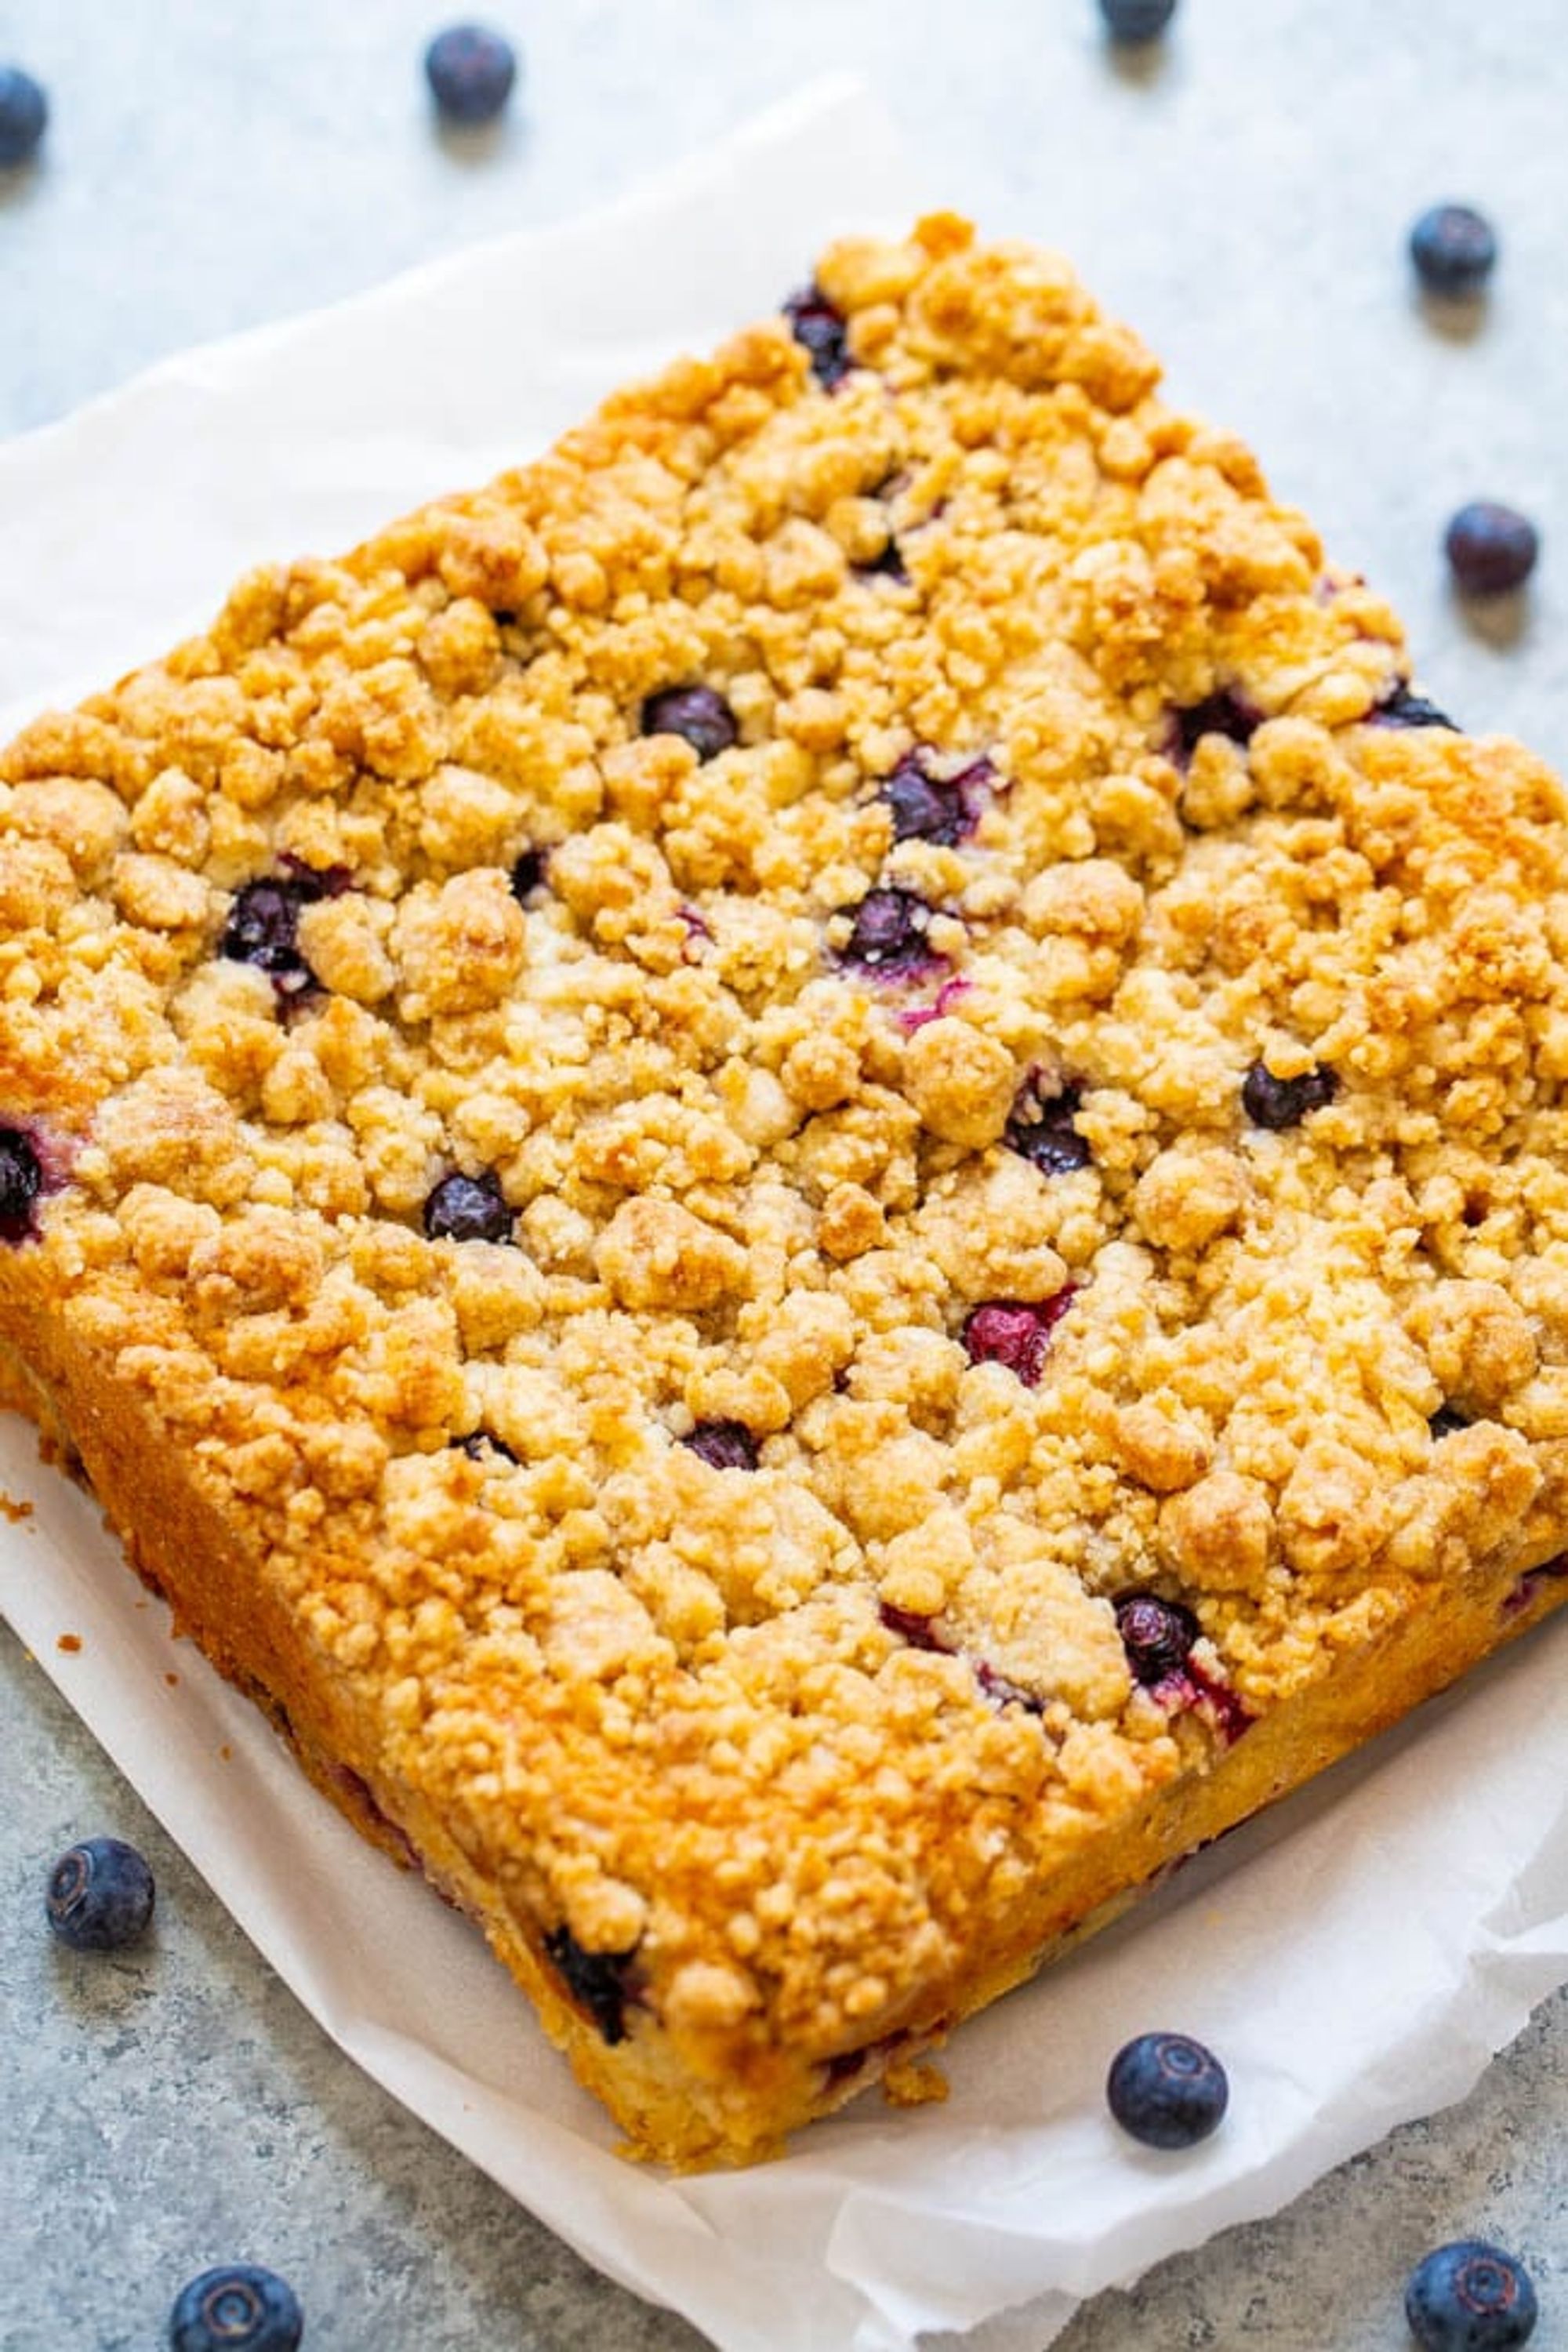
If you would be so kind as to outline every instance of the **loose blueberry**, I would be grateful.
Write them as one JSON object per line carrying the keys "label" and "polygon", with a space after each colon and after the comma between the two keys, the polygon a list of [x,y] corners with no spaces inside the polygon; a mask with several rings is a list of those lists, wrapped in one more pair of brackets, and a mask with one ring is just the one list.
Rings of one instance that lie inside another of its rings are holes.
{"label": "loose blueberry", "polygon": [[1401,682],[1368,714],[1367,723],[1402,729],[1437,728],[1458,732],[1461,731],[1456,722],[1428,699],[1415,693],[1406,683]]}
{"label": "loose blueberry", "polygon": [[1489,596],[1505,593],[1522,585],[1536,566],[1541,544],[1535,526],[1521,513],[1498,501],[1478,500],[1466,505],[1456,513],[1446,530],[1444,548],[1458,587],[1467,595]]}
{"label": "loose blueberry", "polygon": [[1432,293],[1452,298],[1476,294],[1486,282],[1497,259],[1497,239],[1489,222],[1474,208],[1461,204],[1445,203],[1429,207],[1415,222],[1409,235],[1409,253],[1422,284]]}
{"label": "loose blueberry", "polygon": [[1447,1401],[1430,1416],[1428,1426],[1434,1441],[1472,1426],[1470,1418]]}
{"label": "loose blueberry", "polygon": [[1175,13],[1176,0],[1100,0],[1100,11],[1110,37],[1118,42],[1135,43],[1153,39],[1165,29]]}
{"label": "loose blueberry", "polygon": [[155,1893],[153,1873],[142,1856],[130,1845],[113,1837],[93,1837],[72,1847],[55,1863],[48,1883],[46,1905],[49,1926],[63,1942],[77,1949],[109,1950],[132,1944],[145,1933],[153,1914]]}
{"label": "loose blueberry", "polygon": [[1185,2148],[1208,2137],[1220,2123],[1228,2104],[1228,2083],[1223,2065],[1205,2045],[1183,2034],[1152,2032],[1136,2037],[1117,2053],[1107,2078],[1107,2097],[1112,2115],[1126,2132],[1144,2145],[1162,2149]]}
{"label": "loose blueberry", "polygon": [[426,78],[439,111],[452,122],[473,125],[493,120],[504,109],[517,77],[517,58],[511,45],[500,34],[470,22],[446,28],[429,43],[424,59]]}
{"label": "loose blueberry", "polygon": [[564,1925],[544,1938],[546,1952],[574,1998],[588,2011],[606,2044],[615,2045],[626,2038],[625,2009],[632,1995],[627,1975],[636,1949],[615,1954],[585,1951]]}
{"label": "loose blueberry", "polygon": [[1257,1127],[1279,1132],[1300,1125],[1309,1115],[1328,1104],[1338,1091],[1338,1079],[1332,1070],[1322,1065],[1291,1078],[1277,1078],[1260,1060],[1250,1066],[1241,1087],[1242,1106],[1248,1119]]}
{"label": "loose blueberry", "polygon": [[43,1171],[33,1144],[27,1135],[18,1129],[0,1126],[0,1239],[7,1243],[20,1242],[30,1233],[33,1208],[43,1183]]}
{"label": "loose blueberry", "polygon": [[1508,2352],[1525,2344],[1535,2327],[1539,2310],[1533,2284],[1524,2267],[1502,2249],[1479,2240],[1449,2242],[1427,2254],[1409,2276],[1404,2305],[1410,2330],[1423,2352]]}
{"label": "loose blueberry", "polygon": [[40,143],[47,121],[48,109],[46,92],[37,80],[21,68],[0,66],[0,167],[13,167],[30,160]]}
{"label": "loose blueberry", "polygon": [[1089,1141],[1078,1132],[1073,1122],[1081,1102],[1081,1089],[1069,1084],[1050,1098],[1043,1100],[1033,1086],[1025,1088],[1016,1101],[1003,1135],[1004,1144],[1048,1177],[1069,1173],[1090,1164],[1092,1154]]}
{"label": "loose blueberry", "polygon": [[1049,1348],[1051,1331],[1070,1305],[1074,1292],[1069,1285],[1049,1300],[1035,1303],[992,1301],[973,1309],[963,1324],[961,1339],[973,1363],[994,1361],[1011,1370],[1026,1388],[1038,1384]]}
{"label": "loose blueberry", "polygon": [[173,2352],[295,2352],[303,2333],[303,2314],[293,2290],[280,2276],[258,2265],[237,2263],[211,2268],[190,2281],[180,2294],[172,2310],[169,2338]]}
{"label": "loose blueberry", "polygon": [[709,1465],[716,1469],[756,1470],[759,1465],[758,1447],[751,1431],[738,1420],[714,1419],[700,1422],[681,1442]]}
{"label": "loose blueberry", "polygon": [[879,887],[870,890],[857,907],[837,910],[853,918],[851,933],[840,953],[844,963],[891,976],[918,971],[931,960],[925,942],[931,909],[914,893],[899,887]]}
{"label": "loose blueberry", "polygon": [[522,852],[513,864],[510,877],[511,893],[522,903],[544,878],[544,856],[542,850],[531,847]]}
{"label": "loose blueberry", "polygon": [[731,748],[738,741],[739,729],[733,711],[721,694],[705,686],[664,689],[646,698],[641,709],[641,731],[646,735],[668,733],[679,736],[690,744],[703,762]]}
{"label": "loose blueberry", "polygon": [[428,1238],[504,1243],[510,1238],[512,1214],[495,1173],[486,1171],[475,1179],[456,1171],[442,1179],[428,1194],[424,1208],[424,1229]]}
{"label": "loose blueberry", "polygon": [[1231,689],[1223,689],[1193,705],[1176,709],[1173,714],[1180,754],[1184,761],[1188,760],[1204,736],[1212,732],[1245,747],[1262,722],[1262,714]]}
{"label": "loose blueberry", "polygon": [[1152,1686],[1183,1671],[1200,1631],[1197,1620],[1188,1609],[1149,1593],[1130,1594],[1114,1603],[1117,1625],[1133,1677],[1142,1686]]}
{"label": "loose blueberry", "polygon": [[854,366],[847,349],[847,327],[844,316],[815,285],[791,296],[782,307],[796,341],[806,350],[814,375],[826,390],[833,390]]}

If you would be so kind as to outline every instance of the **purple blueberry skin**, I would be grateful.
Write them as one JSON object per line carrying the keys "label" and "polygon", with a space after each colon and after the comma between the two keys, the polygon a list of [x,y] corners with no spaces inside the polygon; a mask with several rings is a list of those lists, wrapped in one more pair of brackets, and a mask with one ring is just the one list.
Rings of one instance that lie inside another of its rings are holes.
{"label": "purple blueberry skin", "polygon": [[1429,2252],[1413,2272],[1406,2286],[1405,2310],[1410,2331],[1424,2352],[1510,2352],[1525,2344],[1535,2328],[1539,2309],[1532,2282],[1524,2267],[1505,2251],[1483,2241],[1465,2240],[1448,2243]]}
{"label": "purple blueberry skin", "polygon": [[16,1244],[27,1237],[31,1231],[34,1207],[43,1185],[43,1171],[32,1141],[22,1129],[0,1126],[0,1241]]}
{"label": "purple blueberry skin", "polygon": [[914,753],[901,760],[882,784],[880,796],[887,803],[892,815],[894,842],[918,838],[943,845],[952,845],[959,838],[963,814],[955,796],[924,774]]}
{"label": "purple blueberry skin", "polygon": [[1473,295],[1484,286],[1497,260],[1497,237],[1489,221],[1470,205],[1446,202],[1426,209],[1415,223],[1409,236],[1409,254],[1423,286],[1432,293],[1451,298]]}
{"label": "purple blueberry skin", "polygon": [[739,739],[738,724],[728,702],[714,688],[700,685],[662,690],[646,698],[641,709],[641,731],[646,735],[674,733],[689,742],[704,762],[732,748]]}
{"label": "purple blueberry skin", "polygon": [[41,142],[48,118],[47,100],[44,89],[29,73],[15,66],[0,66],[0,168],[12,168],[31,160]]}
{"label": "purple blueberry skin", "polygon": [[1037,1386],[1049,1349],[1051,1332],[1071,1302],[1074,1292],[1070,1285],[1048,1300],[1037,1303],[994,1301],[977,1306],[965,1319],[961,1337],[972,1363],[995,1361],[1013,1372],[1025,1387]]}
{"label": "purple blueberry skin", "polygon": [[489,1455],[507,1463],[515,1465],[519,1458],[511,1448],[487,1430],[479,1429],[448,1440],[450,1449],[461,1451],[471,1460],[482,1463]]}
{"label": "purple blueberry skin", "polygon": [[876,887],[855,907],[838,910],[853,917],[853,929],[840,956],[844,963],[895,977],[921,968],[931,960],[924,940],[931,910],[913,893],[898,887]]}
{"label": "purple blueberry skin", "polygon": [[234,2263],[209,2269],[190,2281],[178,2295],[171,2315],[169,2340],[173,2352],[296,2352],[303,2333],[303,2314],[292,2288],[276,2273],[252,2263]]}
{"label": "purple blueberry skin", "polygon": [[523,851],[513,863],[510,875],[510,890],[520,903],[525,901],[530,895],[543,881],[545,862],[543,853],[538,848],[531,847]]}
{"label": "purple blueberry skin", "polygon": [[972,835],[994,786],[994,772],[989,760],[983,755],[952,776],[943,778],[929,775],[921,750],[905,754],[881,785],[880,795],[892,813],[894,842],[917,838],[950,847]]}
{"label": "purple blueberry skin", "polygon": [[433,96],[442,115],[456,123],[475,124],[491,121],[503,110],[516,80],[517,60],[513,47],[503,37],[481,26],[465,22],[445,29],[431,41],[425,54],[425,71]]}
{"label": "purple blueberry skin", "polygon": [[1188,2147],[1208,2137],[1219,2125],[1228,2105],[1228,2084],[1223,2065],[1205,2045],[1183,2034],[1152,2032],[1136,2037],[1119,2052],[1109,2071],[1106,2090],[1110,2111],[1122,2128],[1143,2145],[1166,2151]]}
{"label": "purple blueberry skin", "polygon": [[1114,1603],[1117,1624],[1133,1678],[1142,1686],[1153,1686],[1183,1670],[1200,1630],[1194,1615],[1181,1604],[1169,1602],[1152,1593],[1129,1594]]}
{"label": "purple blueberry skin", "polygon": [[854,364],[848,354],[847,321],[842,314],[815,285],[789,297],[782,308],[795,338],[807,352],[813,374],[825,390],[832,391],[849,373]]}
{"label": "purple blueberry skin", "polygon": [[56,1937],[72,1948],[103,1951],[125,1948],[144,1935],[154,1913],[155,1887],[152,1871],[142,1856],[126,1843],[112,1837],[92,1837],[72,1847],[56,1862],[49,1878],[46,1906],[48,1923]]}
{"label": "purple blueberry skin", "polygon": [[755,1437],[744,1424],[735,1420],[717,1419],[700,1422],[681,1443],[711,1468],[755,1471],[760,1465]]}
{"label": "purple blueberry skin", "polygon": [[1100,0],[1100,11],[1110,37],[1119,42],[1135,43],[1150,40],[1159,36],[1168,26],[1175,13],[1176,0]]}
{"label": "purple blueberry skin", "polygon": [[1196,704],[1175,709],[1173,716],[1181,758],[1187,761],[1205,734],[1215,733],[1245,747],[1262,722],[1262,714],[1231,689],[1223,688]]}
{"label": "purple blueberry skin", "polygon": [[879,1601],[878,1612],[880,1624],[916,1649],[950,1655],[949,1646],[937,1636],[931,1618],[900,1608],[887,1601]]}
{"label": "purple blueberry skin", "polygon": [[1241,1097],[1243,1109],[1253,1126],[1277,1132],[1300,1125],[1304,1118],[1331,1101],[1339,1088],[1335,1074],[1324,1065],[1289,1079],[1278,1078],[1259,1061],[1251,1066],[1243,1081]]}
{"label": "purple blueberry skin", "polygon": [[1461,731],[1455,721],[1427,698],[1414,692],[1403,680],[1367,714],[1366,723],[1398,729],[1436,728],[1457,732]]}
{"label": "purple blueberry skin", "polygon": [[474,1179],[456,1171],[440,1181],[428,1194],[424,1209],[424,1226],[427,1238],[505,1243],[510,1239],[512,1213],[502,1193],[499,1179],[489,1171]]}
{"label": "purple blueberry skin", "polygon": [[854,567],[857,575],[863,578],[886,577],[900,586],[909,584],[910,575],[897,540],[890,536],[880,554]]}
{"label": "purple blueberry skin", "polygon": [[218,949],[222,958],[252,964],[268,974],[280,999],[298,999],[314,991],[320,984],[296,942],[300,908],[342,893],[349,879],[346,868],[312,869],[297,860],[286,858],[284,875],[260,877],[241,887],[235,895]]}
{"label": "purple blueberry skin", "polygon": [[1026,1087],[1016,1099],[1004,1132],[1003,1144],[1048,1177],[1068,1174],[1090,1164],[1093,1156],[1088,1140],[1078,1132],[1073,1121],[1080,1106],[1080,1089],[1068,1085],[1053,1099],[1042,1103],[1031,1087]]}
{"label": "purple blueberry skin", "polygon": [[1533,524],[1520,512],[1498,501],[1479,500],[1468,503],[1456,513],[1447,528],[1443,544],[1457,586],[1464,594],[1480,597],[1504,594],[1521,586],[1534,570],[1540,551],[1540,537]]}

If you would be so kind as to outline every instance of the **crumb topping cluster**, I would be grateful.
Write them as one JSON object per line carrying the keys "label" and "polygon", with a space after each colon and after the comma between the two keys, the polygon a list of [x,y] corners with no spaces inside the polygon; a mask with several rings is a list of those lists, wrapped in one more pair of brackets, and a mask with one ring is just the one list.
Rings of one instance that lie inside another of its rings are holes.
{"label": "crumb topping cluster", "polygon": [[1427,1585],[1510,1551],[1533,1564],[1568,1533],[1568,838],[1559,782],[1521,749],[1416,717],[1397,622],[1269,493],[1247,451],[1162,404],[1153,363],[1053,259],[932,218],[906,244],[842,243],[792,313],[608,404],[542,462],[411,517],[348,558],[253,574],[206,633],[75,712],[37,720],[0,761],[0,1280],[41,1252],[74,1333],[145,1397],[377,1728],[356,1770],[437,1802],[505,1881],[579,1998],[622,2021],[616,1964],[689,2053],[755,2027],[827,2058],[895,2031],[982,1919],[1114,1817],[1308,1683]]}

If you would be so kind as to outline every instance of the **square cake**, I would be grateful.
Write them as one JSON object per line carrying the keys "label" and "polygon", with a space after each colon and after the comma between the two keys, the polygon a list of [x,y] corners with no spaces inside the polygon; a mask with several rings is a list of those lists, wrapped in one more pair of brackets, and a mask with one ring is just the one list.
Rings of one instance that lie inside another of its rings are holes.
{"label": "square cake", "polygon": [[935,2088],[923,2054],[1188,1853],[1385,1726],[1568,1596],[1568,828],[1559,781],[1516,743],[1467,736],[1413,688],[1397,620],[1271,493],[1246,449],[1161,403],[1155,363],[1054,257],[935,215],[905,242],[843,241],[778,317],[610,402],[542,461],[413,514],[344,558],[255,572],[202,635],[73,712],[39,719],[0,758],[0,1302],[5,1394],[89,1482],[135,1567],[356,1823],[473,1915],[634,2150],[680,2167],[752,2160],[877,2081],[904,2100]]}

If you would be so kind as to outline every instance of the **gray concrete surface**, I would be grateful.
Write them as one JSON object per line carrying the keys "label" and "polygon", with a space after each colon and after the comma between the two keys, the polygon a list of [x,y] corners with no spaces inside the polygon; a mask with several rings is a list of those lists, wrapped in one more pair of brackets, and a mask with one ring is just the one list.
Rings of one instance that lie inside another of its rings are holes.
{"label": "gray concrete surface", "polygon": [[[1116,60],[1104,52],[1090,0],[495,0],[527,56],[521,101],[499,131],[447,138],[431,129],[417,68],[439,0],[11,0],[0,47],[48,84],[56,112],[41,165],[0,180],[7,333],[0,341],[0,430],[44,423],[175,347],[331,299],[467,238],[563,216],[616,192],[829,66],[858,67],[894,110],[939,202],[1058,245],[1166,356],[1176,394],[1248,435],[1278,483],[1405,612],[1428,687],[1472,725],[1509,727],[1560,760],[1568,747],[1568,670],[1563,655],[1568,498],[1559,425],[1568,372],[1568,286],[1557,257],[1568,195],[1560,0],[1183,0],[1176,37],[1154,58]],[[611,2340],[633,2352],[689,2352],[699,2338],[605,2284],[342,2060],[270,1975],[9,1637],[0,1638],[0,2001],[6,2020],[0,2338],[7,2352],[124,2351],[162,2343],[169,2300],[194,2267],[233,2252],[276,2263],[307,2299],[311,2347],[573,2352]],[[1568,2116],[1568,1999],[1557,1997],[1459,2109],[1403,2130],[1274,2218],[1163,2266],[1131,2294],[1100,2297],[1058,2340],[1066,2352],[1261,2344],[1269,2352],[1394,2352],[1404,2271],[1427,2243],[1477,2230],[1525,2252],[1542,2289],[1542,2352],[1568,2345],[1568,2202],[1559,2152]],[[135,1838],[158,1868],[161,1924],[148,1950],[92,1966],[53,1949],[39,1921],[41,1873],[61,1845],[99,1828]],[[1448,510],[1476,493],[1513,499],[1542,522],[1547,554],[1527,597],[1483,619],[1448,596],[1436,549]],[[1447,194],[1484,202],[1505,240],[1496,291],[1476,314],[1439,314],[1415,299],[1401,253],[1409,218]]]}

